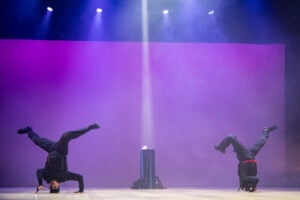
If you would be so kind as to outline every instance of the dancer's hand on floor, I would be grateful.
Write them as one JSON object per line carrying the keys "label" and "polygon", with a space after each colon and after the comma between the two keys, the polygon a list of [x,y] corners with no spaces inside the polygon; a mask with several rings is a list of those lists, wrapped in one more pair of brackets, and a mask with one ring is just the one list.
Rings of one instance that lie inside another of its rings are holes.
{"label": "dancer's hand on floor", "polygon": [[43,185],[39,185],[36,189],[36,193],[40,192],[39,191],[44,189]]}

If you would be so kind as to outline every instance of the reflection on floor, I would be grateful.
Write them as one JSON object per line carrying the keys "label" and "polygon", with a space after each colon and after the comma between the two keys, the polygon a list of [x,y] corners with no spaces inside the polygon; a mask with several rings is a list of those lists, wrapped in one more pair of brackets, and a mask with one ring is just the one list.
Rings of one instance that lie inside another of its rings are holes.
{"label": "reflection on floor", "polygon": [[78,194],[72,193],[78,188],[63,188],[59,194],[49,194],[47,190],[41,192],[35,195],[33,188],[0,188],[0,200],[130,200],[153,200],[157,199],[162,200],[223,200],[241,200],[245,199],[266,200],[300,200],[300,189],[286,189],[278,188],[270,189],[262,188],[254,193],[244,192],[239,192],[233,189],[195,189],[179,188],[156,190],[141,190],[119,189],[104,189],[86,188],[85,193]]}

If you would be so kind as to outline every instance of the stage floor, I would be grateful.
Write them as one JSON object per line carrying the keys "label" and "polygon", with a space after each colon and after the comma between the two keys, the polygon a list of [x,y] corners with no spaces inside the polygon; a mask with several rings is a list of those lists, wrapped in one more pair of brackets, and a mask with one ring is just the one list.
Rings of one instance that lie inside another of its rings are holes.
{"label": "stage floor", "polygon": [[77,189],[73,188],[62,188],[60,194],[49,194],[47,189],[35,195],[33,188],[0,188],[0,199],[3,200],[136,200],[148,200],[146,199],[153,200],[157,199],[162,200],[233,200],[253,199],[258,200],[300,200],[300,190],[292,189],[278,189],[280,188],[269,189],[263,188],[253,193],[245,192],[239,192],[232,189],[181,189],[177,188],[172,189],[152,190],[142,190],[120,189],[102,189],[86,188],[85,193],[78,194],[72,193]]}

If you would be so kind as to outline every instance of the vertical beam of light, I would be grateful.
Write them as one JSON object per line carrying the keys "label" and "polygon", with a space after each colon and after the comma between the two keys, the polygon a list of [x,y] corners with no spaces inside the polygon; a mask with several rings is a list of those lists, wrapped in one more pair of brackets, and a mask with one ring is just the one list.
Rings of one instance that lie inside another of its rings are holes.
{"label": "vertical beam of light", "polygon": [[94,14],[94,16],[91,27],[89,35],[89,38],[93,40],[101,39],[103,36],[103,31],[102,16],[103,10],[101,8],[97,8]]}
{"label": "vertical beam of light", "polygon": [[48,7],[44,10],[46,11],[44,16],[41,22],[40,27],[39,25],[36,33],[38,38],[42,38],[43,39],[47,38],[47,37],[49,33],[49,29],[51,17],[53,13],[53,8],[49,7]]}
{"label": "vertical beam of light", "polygon": [[153,126],[152,107],[152,103],[151,80],[150,68],[149,55],[149,42],[148,19],[148,0],[142,0],[142,35],[143,39],[142,46],[142,97],[142,145],[145,145],[151,148],[153,147]]}

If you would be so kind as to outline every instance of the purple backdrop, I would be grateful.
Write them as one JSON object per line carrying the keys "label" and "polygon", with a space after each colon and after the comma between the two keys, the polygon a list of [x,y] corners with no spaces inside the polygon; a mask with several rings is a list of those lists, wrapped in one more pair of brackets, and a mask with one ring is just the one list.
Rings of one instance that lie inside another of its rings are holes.
{"label": "purple backdrop", "polygon": [[[17,129],[29,125],[42,136],[54,140],[58,139],[61,133],[97,122],[101,124],[101,129],[91,132],[70,144],[69,169],[84,175],[86,186],[117,187],[128,187],[139,177],[139,153],[141,146],[142,102],[142,44],[131,42],[84,42],[64,41],[0,40],[0,105],[1,109],[0,146],[0,174],[2,186],[36,185],[35,170],[43,166],[47,154],[36,146],[25,136],[16,135]],[[212,147],[228,134],[235,134],[246,145],[253,144],[259,138],[262,126],[276,124],[280,127],[271,137],[268,143],[258,156],[261,185],[278,185],[278,175],[285,172],[284,123],[284,45],[180,43],[149,43],[152,81],[154,131],[153,136],[156,153],[156,170],[164,185],[169,187],[182,186],[198,187],[203,186],[234,186],[238,184],[237,169],[237,161],[231,147],[224,156]]]}

